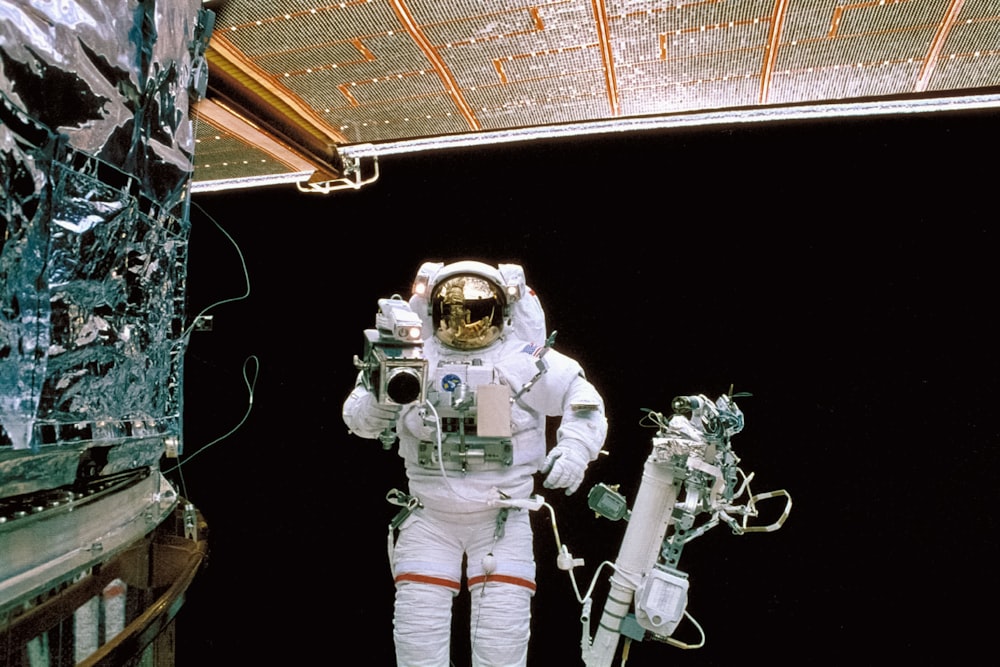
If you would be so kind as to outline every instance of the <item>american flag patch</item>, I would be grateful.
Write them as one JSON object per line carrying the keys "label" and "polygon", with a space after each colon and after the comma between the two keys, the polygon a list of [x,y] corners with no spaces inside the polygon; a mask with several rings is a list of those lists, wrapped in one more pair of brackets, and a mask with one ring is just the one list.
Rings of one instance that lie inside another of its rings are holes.
{"label": "american flag patch", "polygon": [[540,356],[541,351],[542,347],[537,345],[533,343],[527,343],[521,351],[536,357]]}

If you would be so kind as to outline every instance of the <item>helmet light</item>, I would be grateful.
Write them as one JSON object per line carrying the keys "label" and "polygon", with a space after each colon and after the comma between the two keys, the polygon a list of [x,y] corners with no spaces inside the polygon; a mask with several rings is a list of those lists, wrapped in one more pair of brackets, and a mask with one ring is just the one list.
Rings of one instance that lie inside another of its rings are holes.
{"label": "helmet light", "polygon": [[414,282],[413,289],[413,294],[420,296],[425,296],[427,292],[429,281],[428,276],[423,275],[419,275]]}

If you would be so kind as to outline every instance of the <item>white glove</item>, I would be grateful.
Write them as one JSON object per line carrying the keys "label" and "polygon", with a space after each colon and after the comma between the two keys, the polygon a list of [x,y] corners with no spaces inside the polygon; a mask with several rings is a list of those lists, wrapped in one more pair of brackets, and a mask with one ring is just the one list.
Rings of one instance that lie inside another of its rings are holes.
{"label": "white glove", "polygon": [[359,431],[376,434],[394,427],[402,406],[380,404],[373,393],[366,392],[357,399],[357,403],[353,408],[353,416]]}
{"label": "white glove", "polygon": [[434,441],[436,432],[435,421],[424,413],[419,406],[411,406],[403,412],[400,420],[401,428],[413,436],[420,440],[427,441]]}
{"label": "white glove", "polygon": [[547,476],[542,485],[546,488],[566,488],[566,495],[570,495],[578,489],[583,480],[589,460],[582,452],[580,447],[567,444],[558,444],[549,452],[540,471]]}

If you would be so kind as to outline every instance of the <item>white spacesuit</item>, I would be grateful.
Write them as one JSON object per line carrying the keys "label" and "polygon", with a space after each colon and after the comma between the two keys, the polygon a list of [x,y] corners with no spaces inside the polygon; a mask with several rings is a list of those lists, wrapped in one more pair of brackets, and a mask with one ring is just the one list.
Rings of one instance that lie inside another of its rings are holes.
{"label": "white spacesuit", "polygon": [[[534,492],[534,473],[545,473],[544,486],[574,492],[603,446],[607,430],[603,400],[575,361],[552,349],[545,339],[545,318],[537,297],[526,287],[522,267],[508,263],[494,267],[470,260],[450,264],[426,263],[420,268],[409,305],[422,318],[425,332],[423,354],[427,361],[426,399],[402,406],[379,400],[361,378],[344,404],[343,417],[350,431],[363,438],[376,438],[394,426],[409,482],[410,512],[399,526],[398,540],[390,540],[392,570],[396,585],[394,632],[397,662],[400,667],[448,667],[449,660],[452,599],[461,589],[463,559],[471,598],[472,664],[477,667],[526,665],[531,598],[535,590],[535,567],[528,511],[504,507],[503,499],[528,499]],[[547,453],[545,416],[561,417],[554,447]]]}

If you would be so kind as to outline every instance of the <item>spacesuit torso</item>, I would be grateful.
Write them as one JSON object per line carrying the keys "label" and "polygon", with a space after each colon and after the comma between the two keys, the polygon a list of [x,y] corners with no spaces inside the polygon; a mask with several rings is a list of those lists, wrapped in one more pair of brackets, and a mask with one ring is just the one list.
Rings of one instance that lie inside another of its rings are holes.
{"label": "spacesuit torso", "polygon": [[536,343],[510,336],[501,338],[488,348],[474,351],[451,350],[434,339],[428,340],[424,350],[428,363],[427,406],[405,407],[397,426],[400,456],[404,459],[411,491],[425,506],[453,512],[482,511],[489,500],[499,498],[497,490],[513,498],[527,498],[534,491],[533,474],[538,471],[546,455],[546,416],[562,416],[559,437],[575,439],[585,445],[593,458],[603,442],[603,419],[590,419],[589,410],[600,404],[600,396],[585,378],[579,365],[570,358]]}

